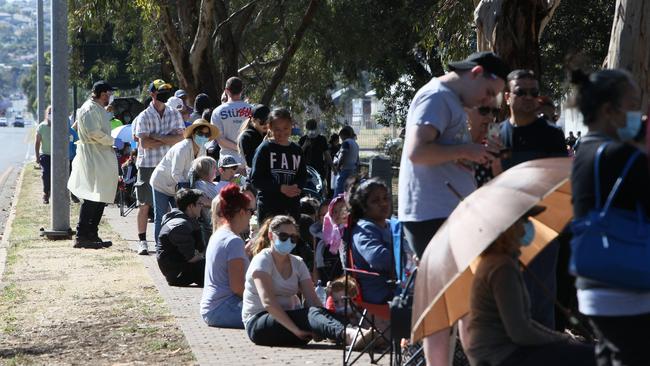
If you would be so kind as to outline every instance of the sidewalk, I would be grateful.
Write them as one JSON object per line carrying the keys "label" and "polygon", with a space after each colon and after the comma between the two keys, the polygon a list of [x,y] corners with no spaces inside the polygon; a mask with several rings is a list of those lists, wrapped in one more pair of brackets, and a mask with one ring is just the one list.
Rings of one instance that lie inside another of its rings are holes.
{"label": "sidewalk", "polygon": [[[329,343],[324,342],[311,344],[304,348],[263,347],[254,345],[243,330],[237,330],[208,327],[202,319],[199,313],[199,305],[201,297],[202,289],[194,287],[185,288],[168,286],[156,263],[153,244],[149,242],[150,256],[139,256],[161,295],[169,307],[179,326],[186,338],[198,363],[204,365],[342,365],[342,350]],[[106,208],[104,216],[115,232],[125,239],[133,250],[134,257],[137,243],[137,232],[135,220],[137,212],[132,213],[126,217],[120,217],[119,210],[115,205]],[[370,364],[368,355],[364,355],[359,361],[358,365],[366,365]],[[153,235],[153,224],[149,224],[148,232],[149,238]],[[388,364],[388,357],[384,359],[380,364]]]}

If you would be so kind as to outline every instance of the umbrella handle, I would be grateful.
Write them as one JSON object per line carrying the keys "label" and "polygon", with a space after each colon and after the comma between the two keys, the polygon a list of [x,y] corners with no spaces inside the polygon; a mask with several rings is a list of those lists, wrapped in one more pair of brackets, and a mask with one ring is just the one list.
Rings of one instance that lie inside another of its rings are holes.
{"label": "umbrella handle", "polygon": [[527,274],[537,283],[543,291],[546,296],[553,301],[555,305],[560,311],[567,319],[570,323],[578,328],[585,334],[588,341],[593,343],[594,339],[589,329],[579,318],[575,316],[571,310],[563,306],[551,293],[548,289],[538,277],[531,271],[528,268],[520,259],[519,263]]}
{"label": "umbrella handle", "polygon": [[450,191],[461,201],[465,200],[464,199],[464,198],[455,188],[449,181],[445,181],[445,184]]}

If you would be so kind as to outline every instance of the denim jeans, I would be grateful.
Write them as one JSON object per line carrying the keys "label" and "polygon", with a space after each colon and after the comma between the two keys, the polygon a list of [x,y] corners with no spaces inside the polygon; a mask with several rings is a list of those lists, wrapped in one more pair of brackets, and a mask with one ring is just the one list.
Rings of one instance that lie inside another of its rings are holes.
{"label": "denim jeans", "polygon": [[242,299],[236,295],[232,295],[227,298],[218,306],[203,316],[204,321],[210,326],[224,328],[244,329],[244,325],[242,321]]}
{"label": "denim jeans", "polygon": [[169,211],[170,207],[175,209],[176,205],[175,198],[153,189],[154,216],[154,237],[157,244],[158,238],[160,232],[162,220],[163,215]]}
{"label": "denim jeans", "polygon": [[355,169],[341,169],[336,177],[334,195],[334,197],[345,192],[345,187],[347,179],[355,174]]}

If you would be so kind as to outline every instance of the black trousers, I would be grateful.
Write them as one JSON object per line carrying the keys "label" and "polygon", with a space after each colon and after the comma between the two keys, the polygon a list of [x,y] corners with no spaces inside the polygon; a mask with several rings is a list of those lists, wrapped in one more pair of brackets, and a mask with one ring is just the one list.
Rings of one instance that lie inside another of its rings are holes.
{"label": "black trousers", "polygon": [[287,201],[282,204],[271,204],[265,203],[261,200],[257,199],[257,205],[258,225],[262,226],[264,222],[267,218],[271,218],[278,215],[287,215],[292,217],[298,222],[300,218],[300,205],[299,200],[287,198]]}
{"label": "black trousers", "polygon": [[434,235],[446,220],[446,218],[438,218],[419,222],[403,222],[403,226],[406,239],[412,250],[419,258],[421,258],[427,246]]}
{"label": "black trousers", "polygon": [[76,228],[76,235],[78,238],[91,239],[98,239],[98,226],[104,211],[105,203],[92,201],[88,200],[84,200],[80,208],[79,221]]}
{"label": "black trousers", "polygon": [[[287,314],[300,330],[313,332],[319,337],[340,341],[344,341],[345,327],[336,317],[325,309],[320,307],[309,307],[290,311],[286,311]],[[249,337],[256,345],[271,346],[299,346],[306,345],[308,341],[300,339],[276,320],[268,313],[264,311],[254,316],[248,323],[246,328]]]}
{"label": "black trousers", "polygon": [[186,262],[179,264],[174,264],[172,269],[167,263],[159,259],[158,264],[161,271],[170,286],[188,286],[194,283],[203,288],[204,282],[205,260],[201,260],[193,263]]}
{"label": "black trousers", "polygon": [[650,331],[650,313],[633,316],[613,316],[609,317],[601,316],[589,316],[590,322],[595,332],[598,342],[596,346],[596,358],[598,366],[633,366],[650,365]]}
{"label": "black trousers", "polygon": [[50,196],[51,174],[51,156],[46,154],[40,154],[39,157],[39,164],[41,168],[41,175],[43,186],[43,193],[49,197]]}

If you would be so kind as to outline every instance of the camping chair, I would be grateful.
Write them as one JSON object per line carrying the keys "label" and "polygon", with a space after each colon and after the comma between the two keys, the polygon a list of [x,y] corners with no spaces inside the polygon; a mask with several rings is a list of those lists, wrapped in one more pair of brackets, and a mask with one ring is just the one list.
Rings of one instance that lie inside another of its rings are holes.
{"label": "camping chair", "polygon": [[133,185],[129,186],[125,184],[122,178],[120,176],[118,184],[118,204],[120,211],[120,217],[126,217],[130,212],[134,210],[137,205],[137,201],[134,196],[134,192]]}
{"label": "camping chair", "polygon": [[[351,230],[346,230],[343,242],[344,249],[343,268],[346,280],[345,293],[345,318],[347,323],[348,308],[352,312],[360,315],[357,323],[358,329],[353,338],[352,345],[348,348],[344,346],[343,361],[343,366],[352,365],[362,357],[364,353],[368,353],[372,364],[379,362],[384,356],[389,355],[391,365],[399,365],[401,361],[401,348],[400,339],[392,337],[390,333],[390,326],[383,330],[377,329],[377,318],[389,322],[391,318],[391,310],[388,303],[384,304],[373,304],[363,301],[363,290],[359,284],[357,297],[353,299],[348,296],[348,284],[351,278],[358,281],[361,276],[379,276],[379,273],[357,269],[355,268],[352,253]],[[371,341],[352,360],[353,352],[353,346],[358,338],[362,336],[361,327],[365,325],[370,327]],[[401,278],[402,265],[401,260],[401,239],[397,243],[394,239],[393,255],[396,260],[396,268],[397,278]],[[387,344],[388,348],[375,355],[375,348],[379,342]],[[391,285],[396,286],[400,281],[391,281]]]}

